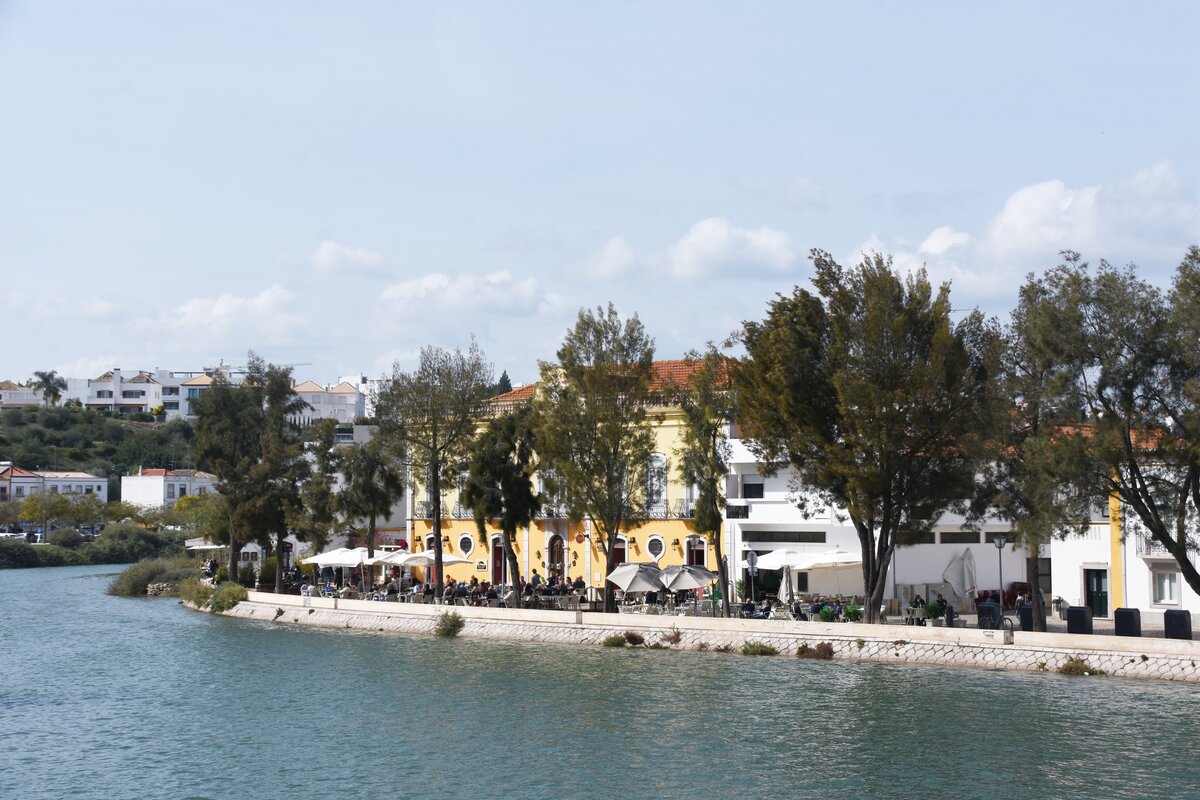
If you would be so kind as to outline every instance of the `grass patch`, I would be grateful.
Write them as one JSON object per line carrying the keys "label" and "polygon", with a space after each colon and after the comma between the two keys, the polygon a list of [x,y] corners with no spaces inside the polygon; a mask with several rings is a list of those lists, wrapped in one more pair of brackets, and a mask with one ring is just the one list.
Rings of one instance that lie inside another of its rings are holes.
{"label": "grass patch", "polygon": [[442,612],[438,616],[434,626],[434,632],[437,636],[447,638],[457,637],[465,625],[465,621],[461,615],[456,612],[451,611],[449,612]]}
{"label": "grass patch", "polygon": [[181,582],[178,588],[178,592],[181,599],[197,608],[204,609],[208,608],[213,592],[213,587],[195,577],[190,577]]}
{"label": "grass patch", "polygon": [[247,599],[247,591],[243,586],[231,582],[227,582],[217,586],[213,593],[210,603],[211,609],[215,612],[220,613],[230,610],[240,602]]}
{"label": "grass patch", "polygon": [[159,558],[141,561],[129,566],[112,581],[107,590],[108,594],[125,597],[146,596],[148,585],[168,583],[176,585],[197,573],[189,558],[183,558]]}
{"label": "grass patch", "polygon": [[828,642],[820,642],[815,647],[811,647],[807,644],[802,644],[797,651],[797,657],[805,659],[824,660],[832,660],[834,655],[833,646]]}
{"label": "grass patch", "polygon": [[660,638],[660,642],[670,646],[678,645],[682,639],[682,633],[676,626],[672,626],[668,632],[661,635]]}
{"label": "grass patch", "polygon": [[729,653],[733,651],[732,645],[728,643],[724,643],[715,647],[714,650],[717,652],[725,653]]}
{"label": "grass patch", "polygon": [[645,641],[644,637],[640,634],[631,630],[626,630],[623,635],[625,642],[631,646],[640,646],[644,645]]}
{"label": "grass patch", "polygon": [[741,654],[749,656],[772,656],[777,655],[778,651],[774,646],[761,642],[752,640],[744,643],[741,648]]}
{"label": "grass patch", "polygon": [[624,648],[626,644],[625,636],[621,634],[613,634],[605,637],[602,641],[602,646],[613,648],[617,647]]}
{"label": "grass patch", "polygon": [[1083,676],[1102,675],[1106,674],[1103,670],[1097,669],[1090,666],[1087,661],[1078,656],[1073,656],[1068,658],[1058,667],[1057,672],[1060,674],[1074,676]]}

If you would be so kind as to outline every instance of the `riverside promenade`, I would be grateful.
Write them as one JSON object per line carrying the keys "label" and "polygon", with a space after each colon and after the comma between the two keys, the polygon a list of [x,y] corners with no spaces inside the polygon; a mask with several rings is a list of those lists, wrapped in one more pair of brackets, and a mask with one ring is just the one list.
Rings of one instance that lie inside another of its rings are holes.
{"label": "riverside promenade", "polygon": [[1200,642],[1166,639],[983,630],[971,628],[930,628],[892,624],[833,623],[673,616],[653,616],[564,611],[461,607],[314,598],[250,591],[249,596],[225,615],[277,624],[432,635],[439,614],[453,611],[465,620],[460,637],[597,646],[608,636],[634,630],[650,645],[692,650],[739,649],[747,642],[760,642],[775,647],[781,655],[796,655],[803,647],[811,650],[824,641],[832,645],[833,659],[884,663],[927,664],[1053,672],[1069,659],[1081,659],[1091,671],[1122,677],[1200,683]]}

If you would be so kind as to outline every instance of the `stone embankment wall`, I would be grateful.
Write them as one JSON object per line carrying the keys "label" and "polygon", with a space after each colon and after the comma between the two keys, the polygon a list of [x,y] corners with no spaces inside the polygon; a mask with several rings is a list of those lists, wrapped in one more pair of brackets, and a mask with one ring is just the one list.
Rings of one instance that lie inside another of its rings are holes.
{"label": "stone embankment wall", "polygon": [[920,663],[1007,669],[1056,671],[1067,659],[1081,658],[1091,669],[1122,677],[1165,679],[1200,683],[1200,642],[1154,639],[918,627],[910,626],[653,616],[511,609],[471,608],[339,600],[250,592],[248,598],[226,615],[277,623],[431,635],[439,613],[455,610],[466,621],[460,636],[520,641],[599,645],[605,637],[633,630],[643,636],[647,644],[661,643],[681,649],[739,648],[750,640],[774,646],[781,654],[794,655],[803,645],[813,650],[821,641],[832,644],[834,658],[887,663]]}

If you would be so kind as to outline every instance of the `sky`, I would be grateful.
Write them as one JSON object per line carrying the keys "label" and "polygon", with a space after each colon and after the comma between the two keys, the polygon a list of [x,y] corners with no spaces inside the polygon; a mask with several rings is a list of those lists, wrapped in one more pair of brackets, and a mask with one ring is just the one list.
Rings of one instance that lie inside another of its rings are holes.
{"label": "sky", "polygon": [[0,379],[25,380],[37,369],[86,379],[111,368],[194,370],[219,362],[241,365],[250,349],[272,362],[294,364],[298,381],[414,368],[421,346],[466,347],[473,336],[488,358],[515,383],[533,381],[581,310],[613,303],[622,316],[638,313],[662,358],[677,358],[764,316],[774,295],[810,285],[813,247],[851,266],[872,250],[950,284],[953,305],[1007,317],[1026,274],[1056,266],[1063,248],[1119,264],[1136,263],[1144,276],[1166,287],[1188,246],[1200,242],[1200,64],[1194,38],[1200,13],[1197,2],[832,3],[236,1],[0,2],[0,311],[10,336],[0,358]]}

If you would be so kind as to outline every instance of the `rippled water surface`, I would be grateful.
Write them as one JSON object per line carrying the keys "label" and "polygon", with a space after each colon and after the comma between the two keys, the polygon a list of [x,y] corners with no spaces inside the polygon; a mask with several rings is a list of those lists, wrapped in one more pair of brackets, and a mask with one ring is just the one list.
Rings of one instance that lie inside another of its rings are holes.
{"label": "rippled water surface", "polygon": [[502,643],[308,629],[227,619],[188,611],[169,599],[117,599],[103,594],[113,568],[70,568],[0,571],[0,798],[493,798],[893,797],[924,798],[1190,797],[1200,783],[1193,743],[1200,740],[1200,689],[1183,685],[973,670],[809,662],[796,659]]}

